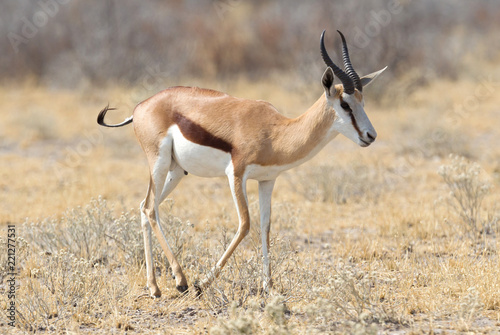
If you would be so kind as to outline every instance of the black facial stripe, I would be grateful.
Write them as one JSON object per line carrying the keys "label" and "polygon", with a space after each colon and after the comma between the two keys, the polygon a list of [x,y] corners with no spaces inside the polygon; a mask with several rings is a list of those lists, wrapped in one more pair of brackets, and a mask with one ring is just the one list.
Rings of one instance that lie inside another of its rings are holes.
{"label": "black facial stripe", "polygon": [[[360,137],[362,137],[362,135],[357,123],[356,118],[355,118],[353,113],[351,109],[351,113],[349,113],[351,120],[352,124],[359,136]],[[340,96],[340,102],[342,105],[345,101]]]}
{"label": "black facial stripe", "polygon": [[351,113],[350,116],[351,117],[351,121],[355,129],[360,137],[362,137],[362,136],[361,132],[359,128],[356,120],[353,113]]}

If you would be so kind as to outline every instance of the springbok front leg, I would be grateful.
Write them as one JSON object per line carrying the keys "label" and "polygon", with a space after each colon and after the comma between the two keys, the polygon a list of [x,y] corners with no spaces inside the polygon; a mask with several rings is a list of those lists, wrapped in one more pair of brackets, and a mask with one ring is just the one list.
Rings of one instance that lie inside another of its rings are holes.
{"label": "springbok front leg", "polygon": [[228,175],[229,182],[231,190],[236,207],[239,219],[239,227],[234,237],[229,246],[206,279],[195,285],[199,293],[208,287],[219,275],[221,270],[236,248],[247,234],[248,234],[250,226],[250,221],[246,191],[246,179],[241,177],[234,176],[231,171]]}
{"label": "springbok front leg", "polygon": [[269,235],[270,231],[271,201],[272,193],[275,182],[275,180],[269,180],[267,181],[259,181],[259,201],[260,213],[261,235],[262,242],[263,262],[263,288],[265,292],[269,292],[269,290],[272,286],[271,269],[268,255],[270,242]]}

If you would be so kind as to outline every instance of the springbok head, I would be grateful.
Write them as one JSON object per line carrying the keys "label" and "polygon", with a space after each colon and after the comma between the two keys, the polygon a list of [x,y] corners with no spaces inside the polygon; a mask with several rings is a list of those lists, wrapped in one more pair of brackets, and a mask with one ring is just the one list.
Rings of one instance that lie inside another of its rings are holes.
{"label": "springbok head", "polygon": [[[332,106],[335,111],[337,118],[334,126],[335,130],[339,132],[356,143],[363,147],[369,146],[375,139],[377,134],[366,114],[364,110],[363,88],[369,84],[383,72],[387,67],[383,69],[360,78],[354,69],[350,60],[346,41],[344,35],[339,31],[343,45],[342,50],[344,70],[335,65],[329,56],[324,45],[324,37],[325,31],[322,32],[320,43],[322,57],[325,63],[328,67],[322,77],[322,82],[328,103]],[[335,75],[338,77],[342,84],[333,85]]]}

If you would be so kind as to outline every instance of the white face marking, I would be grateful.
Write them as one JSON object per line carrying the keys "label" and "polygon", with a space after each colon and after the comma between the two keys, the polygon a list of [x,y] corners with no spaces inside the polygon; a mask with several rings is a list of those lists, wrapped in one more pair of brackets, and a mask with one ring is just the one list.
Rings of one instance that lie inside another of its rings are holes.
{"label": "white face marking", "polygon": [[[333,107],[337,114],[337,118],[334,123],[334,129],[342,134],[360,146],[366,146],[374,140],[377,134],[366,114],[364,110],[364,101],[359,102],[354,96],[343,93],[342,98],[348,104],[352,111],[352,113],[361,135],[357,131],[353,123],[350,113],[346,111],[341,107],[341,103],[339,99],[333,101]],[[369,134],[373,137],[371,138],[367,135]]]}
{"label": "white face marking", "polygon": [[172,138],[172,155],[179,166],[186,171],[191,174],[202,177],[218,177],[226,175],[226,169],[231,163],[231,155],[221,150],[210,147],[197,144],[190,141],[183,136],[177,125],[173,125],[168,131],[168,133]]}

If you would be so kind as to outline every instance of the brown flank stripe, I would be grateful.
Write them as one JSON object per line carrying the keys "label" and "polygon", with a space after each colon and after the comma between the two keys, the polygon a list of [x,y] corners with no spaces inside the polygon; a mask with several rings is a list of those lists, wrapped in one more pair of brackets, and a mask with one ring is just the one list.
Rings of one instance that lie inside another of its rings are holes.
{"label": "brown flank stripe", "polygon": [[177,124],[183,136],[192,142],[205,146],[209,146],[223,151],[231,154],[232,149],[232,145],[224,140],[211,134],[207,131],[201,126],[190,120],[184,116],[176,112],[173,115],[174,122]]}

